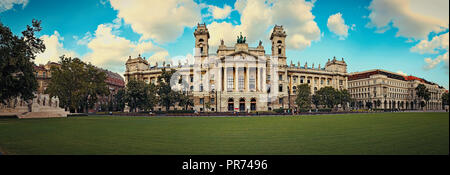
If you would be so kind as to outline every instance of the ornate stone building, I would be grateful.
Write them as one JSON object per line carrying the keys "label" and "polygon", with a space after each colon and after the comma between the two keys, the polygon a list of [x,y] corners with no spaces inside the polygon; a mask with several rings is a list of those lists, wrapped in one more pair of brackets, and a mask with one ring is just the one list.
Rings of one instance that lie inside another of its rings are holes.
{"label": "ornate stone building", "polygon": [[[89,110],[89,112],[93,112],[103,110],[107,110],[105,109],[101,109],[101,106],[104,106],[111,102],[114,96],[118,91],[119,89],[124,88],[125,84],[124,79],[118,74],[105,69],[97,68],[100,71],[104,72],[107,76],[106,80],[105,81],[107,85],[110,92],[111,93],[107,96],[103,96],[99,97],[98,101],[93,108]],[[51,78],[51,70],[50,70],[52,66],[60,66],[60,64],[58,63],[53,62],[49,62],[46,64],[34,65],[34,69],[36,74],[37,81],[38,83],[37,94],[45,95],[44,92],[46,88],[47,88]]]}
{"label": "ornate stone building", "polygon": [[[371,102],[372,108],[385,109],[403,109],[412,110],[421,109],[420,105],[421,99],[417,97],[415,88],[420,84],[424,84],[431,93],[431,99],[427,102],[424,109],[431,110],[442,110],[442,102],[441,98],[443,93],[447,91],[442,87],[436,84],[414,76],[406,76],[384,70],[377,69],[375,70],[370,70],[361,72],[357,72],[349,74],[349,91],[351,95],[356,101],[355,107],[358,108],[366,109],[371,105],[367,105]],[[380,106],[376,106],[376,101],[380,101]]]}
{"label": "ornate stone building", "polygon": [[[296,66],[292,63],[288,65],[286,59],[286,40],[287,35],[282,26],[275,26],[270,37],[271,43],[271,53],[267,54],[260,40],[258,47],[251,47],[245,42],[246,38],[238,37],[237,43],[230,47],[225,45],[223,40],[215,53],[210,53],[208,41],[210,37],[206,24],[199,24],[194,32],[195,40],[195,47],[194,64],[174,65],[150,65],[148,61],[140,56],[136,58],[129,57],[126,63],[125,82],[132,78],[155,84],[163,68],[172,68],[178,71],[172,79],[176,80],[181,79],[181,84],[178,80],[171,84],[173,89],[191,92],[194,97],[194,109],[198,111],[216,111],[220,112],[233,111],[264,111],[282,108],[296,108],[294,103],[297,84],[309,84],[313,93],[322,87],[329,86],[338,89],[347,89],[347,66],[344,60],[338,60],[334,58],[326,63],[324,67],[305,64],[301,66],[299,61]],[[163,110],[160,106],[155,110]]]}

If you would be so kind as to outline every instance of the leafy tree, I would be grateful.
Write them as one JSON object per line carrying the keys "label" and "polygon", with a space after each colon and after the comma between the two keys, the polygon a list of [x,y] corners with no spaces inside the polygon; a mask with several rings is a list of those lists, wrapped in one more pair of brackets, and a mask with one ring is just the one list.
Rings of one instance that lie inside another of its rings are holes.
{"label": "leafy tree", "polygon": [[93,66],[85,63],[77,58],[65,57],[64,55],[60,57],[59,66],[51,66],[51,72],[52,76],[49,83],[48,87],[44,93],[49,93],[51,97],[56,96],[60,99],[60,105],[67,110],[79,112],[87,112],[90,107],[91,109],[98,100],[98,96],[108,95],[109,93],[107,86],[105,82],[106,74]]}
{"label": "leafy tree", "polygon": [[144,87],[144,91],[145,95],[143,98],[143,105],[139,106],[144,110],[147,111],[151,111],[156,106],[158,99],[156,94],[157,88],[154,84],[146,84]]}
{"label": "leafy tree", "polygon": [[312,98],[311,95],[311,90],[309,85],[307,84],[302,84],[297,86],[297,96],[295,100],[296,104],[298,105],[299,109],[310,109],[311,107]]}
{"label": "leafy tree", "polygon": [[322,88],[316,92],[316,95],[318,99],[320,105],[324,105],[328,107],[328,108],[332,108],[336,105],[338,104],[338,100],[336,96],[337,94],[335,89],[331,87],[327,86],[327,87]]}
{"label": "leafy tree", "polygon": [[373,105],[371,101],[367,101],[369,102],[366,102],[366,107],[369,109],[371,109]]}
{"label": "leafy tree", "polygon": [[193,106],[194,104],[193,100],[193,96],[192,95],[187,93],[188,92],[183,92],[185,93],[180,93],[179,98],[179,106],[184,108],[184,110],[188,110],[189,105],[190,106]]}
{"label": "leafy tree", "polygon": [[159,97],[159,104],[165,107],[168,112],[171,106],[175,106],[175,103],[179,101],[179,93],[171,89],[170,82],[172,76],[176,71],[173,69],[167,72],[165,68],[162,69],[162,73],[158,78],[158,84],[157,89]]}
{"label": "leafy tree", "polygon": [[130,79],[127,84],[126,87],[125,98],[124,103],[125,101],[130,108],[132,112],[133,111],[136,112],[138,108],[144,106],[145,100],[144,102],[145,98],[144,96],[148,93],[145,92],[145,86],[146,86],[145,82],[133,79]]}
{"label": "leafy tree", "polygon": [[[92,108],[98,100],[98,97],[101,96],[109,95],[109,91],[107,85],[105,81],[107,77],[106,73],[102,71],[99,71],[99,69],[90,64],[86,65],[85,64],[83,78],[81,82],[83,83],[82,89],[80,89],[80,97],[81,95],[82,99],[80,102],[81,106],[85,109],[85,112],[87,112],[89,108]],[[105,106],[104,110],[108,109]]]}
{"label": "leafy tree", "polygon": [[375,101],[375,107],[378,108],[380,107],[382,102],[380,101],[382,100],[377,99],[379,100]]}
{"label": "leafy tree", "polygon": [[336,91],[338,96],[336,100],[338,101],[338,105],[339,103],[344,109],[345,111],[346,109],[346,108],[351,101],[352,101],[350,93],[346,90],[338,90],[340,91]]}
{"label": "leafy tree", "polygon": [[448,92],[444,92],[446,93],[442,94],[441,99],[442,99],[442,103],[443,107],[447,105],[449,105],[449,98],[448,97],[449,93]]}
{"label": "leafy tree", "polygon": [[[416,94],[421,100],[424,100],[428,102],[429,101],[431,97],[431,93],[429,91],[426,87],[425,85],[421,84],[420,84],[414,89],[416,90]],[[426,103],[422,103],[423,101],[420,104],[423,110],[423,107],[425,107]]]}
{"label": "leafy tree", "polygon": [[316,94],[312,95],[312,96],[311,100],[312,98],[312,102],[315,106],[315,108],[319,108],[319,105],[321,104],[320,101],[319,97],[320,98],[317,94]]}
{"label": "leafy tree", "polygon": [[9,99],[17,97],[27,100],[34,98],[33,92],[35,92],[37,88],[37,81],[34,73],[33,62],[36,54],[44,52],[45,46],[42,40],[35,36],[35,32],[41,31],[40,21],[32,19],[32,26],[27,25],[27,29],[22,32],[22,37],[15,36],[7,26],[4,26],[0,21],[0,96],[0,103],[6,103]]}
{"label": "leafy tree", "polygon": [[209,112],[211,108],[211,102],[205,102],[207,103],[203,103],[205,104],[205,108],[208,109]]}
{"label": "leafy tree", "polygon": [[115,107],[117,111],[123,111],[125,107],[126,99],[125,100],[126,96],[126,91],[123,89],[119,89],[115,95],[114,96],[114,100],[113,98],[115,106]]}

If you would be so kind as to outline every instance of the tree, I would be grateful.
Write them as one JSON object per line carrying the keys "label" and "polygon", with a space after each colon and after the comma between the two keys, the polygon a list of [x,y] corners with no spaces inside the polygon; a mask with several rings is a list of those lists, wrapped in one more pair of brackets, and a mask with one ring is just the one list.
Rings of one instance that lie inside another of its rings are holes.
{"label": "tree", "polygon": [[4,26],[0,21],[0,83],[0,103],[6,103],[9,99],[19,97],[24,100],[28,100],[32,99],[37,88],[37,82],[34,71],[33,64],[36,54],[44,52],[45,46],[42,40],[35,36],[35,32],[41,31],[40,21],[32,19],[32,26],[27,25],[27,29],[22,32],[22,37],[15,36],[7,26]]}
{"label": "tree", "polygon": [[136,112],[138,108],[143,108],[147,102],[145,101],[146,99],[147,91],[146,84],[144,81],[140,81],[135,79],[130,79],[127,84],[126,87],[125,98],[124,102],[126,102],[132,111]]}
{"label": "tree", "polygon": [[141,108],[146,111],[154,110],[152,109],[156,106],[157,102],[158,99],[156,94],[157,88],[154,84],[145,84],[144,88],[144,92],[145,94],[143,98],[143,105],[141,105]]}
{"label": "tree", "polygon": [[126,93],[125,89],[119,89],[115,95],[114,96],[114,102],[116,110],[121,111],[123,111],[125,107],[126,99],[125,100],[126,96]]}
{"label": "tree", "polygon": [[381,106],[381,100],[377,99],[379,100],[375,101],[375,107],[378,108]]}
{"label": "tree", "polygon": [[449,105],[449,98],[448,97],[449,93],[448,92],[444,92],[446,93],[443,93],[441,98],[442,100],[442,104],[443,108],[447,105]]}
{"label": "tree", "polygon": [[312,95],[311,99],[313,104],[314,104],[314,105],[316,109],[319,108],[320,103],[321,105],[319,97],[317,94],[313,94],[315,95]]}
{"label": "tree", "polygon": [[[102,96],[109,95],[109,91],[107,85],[105,81],[107,77],[106,73],[102,71],[100,71],[92,65],[91,64],[87,64],[84,68],[84,74],[82,75],[82,79],[81,83],[83,83],[82,89],[79,90],[79,94],[82,98],[80,102],[81,106],[85,109],[85,112],[88,112],[88,109],[94,107],[95,104],[98,100],[98,96]],[[102,109],[107,109],[106,107]]]}
{"label": "tree", "polygon": [[336,105],[338,104],[337,93],[335,89],[331,87],[327,86],[327,87],[322,88],[316,92],[317,100],[318,100],[320,105],[324,105],[328,107],[328,108],[332,108]]}
{"label": "tree", "polygon": [[158,78],[158,84],[157,89],[159,97],[159,104],[166,107],[166,111],[169,111],[170,107],[171,106],[175,106],[175,103],[179,101],[179,93],[173,90],[172,89],[170,83],[172,76],[176,71],[173,69],[167,72],[165,68],[163,68],[161,74]]}
{"label": "tree", "polygon": [[180,93],[179,98],[179,106],[184,108],[184,110],[188,110],[189,105],[190,106],[193,106],[194,104],[193,100],[193,96],[192,95],[187,93],[188,92],[183,92],[185,93]]}
{"label": "tree", "polygon": [[352,101],[350,93],[346,90],[340,90],[336,92],[339,96],[337,99],[339,104],[341,104],[341,105],[345,111],[346,109],[346,108],[351,101]]}
{"label": "tree", "polygon": [[426,103],[422,103],[423,102],[422,100],[424,100],[428,102],[430,99],[431,94],[428,89],[427,89],[425,85],[421,84],[420,84],[414,89],[416,90],[416,94],[421,100],[421,102],[420,104],[422,108],[426,106]]}
{"label": "tree", "polygon": [[311,107],[312,99],[311,94],[311,90],[309,85],[307,84],[302,84],[297,86],[297,96],[295,100],[296,104],[297,104],[299,109],[310,109]]}
{"label": "tree", "polygon": [[369,109],[371,109],[373,105],[371,101],[367,101],[369,102],[366,102],[366,107]]}
{"label": "tree", "polygon": [[96,68],[92,65],[83,62],[77,58],[65,57],[64,55],[60,57],[59,66],[51,66],[51,78],[48,86],[45,92],[46,93],[50,94],[50,98],[56,96],[60,99],[60,105],[67,110],[78,112],[88,112],[89,108],[93,107],[98,100],[98,96],[108,95],[109,91],[105,82],[106,74]]}

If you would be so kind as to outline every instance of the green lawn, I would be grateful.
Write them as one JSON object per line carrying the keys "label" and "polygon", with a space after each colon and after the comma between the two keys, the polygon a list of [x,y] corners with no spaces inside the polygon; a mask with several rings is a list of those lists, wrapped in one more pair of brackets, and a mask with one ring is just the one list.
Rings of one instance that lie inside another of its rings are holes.
{"label": "green lawn", "polygon": [[356,114],[334,115],[282,117],[166,117],[78,117],[51,119],[0,119],[0,151],[4,154],[328,154],[449,154],[449,118],[448,113],[380,113],[376,114]]}

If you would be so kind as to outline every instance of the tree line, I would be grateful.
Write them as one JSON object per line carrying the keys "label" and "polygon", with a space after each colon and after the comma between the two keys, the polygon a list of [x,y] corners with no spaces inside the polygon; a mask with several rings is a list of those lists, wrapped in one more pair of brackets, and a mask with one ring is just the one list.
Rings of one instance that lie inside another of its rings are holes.
{"label": "tree line", "polygon": [[297,96],[295,101],[299,109],[311,109],[313,104],[317,108],[328,108],[336,110],[339,105],[345,110],[347,109],[349,103],[352,102],[351,96],[347,90],[337,90],[330,86],[324,87],[316,91],[314,95],[313,93],[312,95],[311,88],[308,84],[302,84],[297,86]]}
{"label": "tree line", "polygon": [[188,106],[194,106],[193,97],[191,93],[180,91],[175,91],[171,88],[170,84],[170,80],[175,71],[174,69],[168,70],[167,71],[164,67],[160,76],[158,76],[157,85],[150,83],[148,84],[141,80],[130,78],[126,86],[126,88],[121,90],[116,94],[115,99],[123,111],[126,103],[129,107],[132,112],[138,112],[138,110],[145,111],[153,111],[155,106],[158,105],[165,107],[166,111],[169,111],[170,107],[175,107],[176,104],[185,110],[188,110]]}

